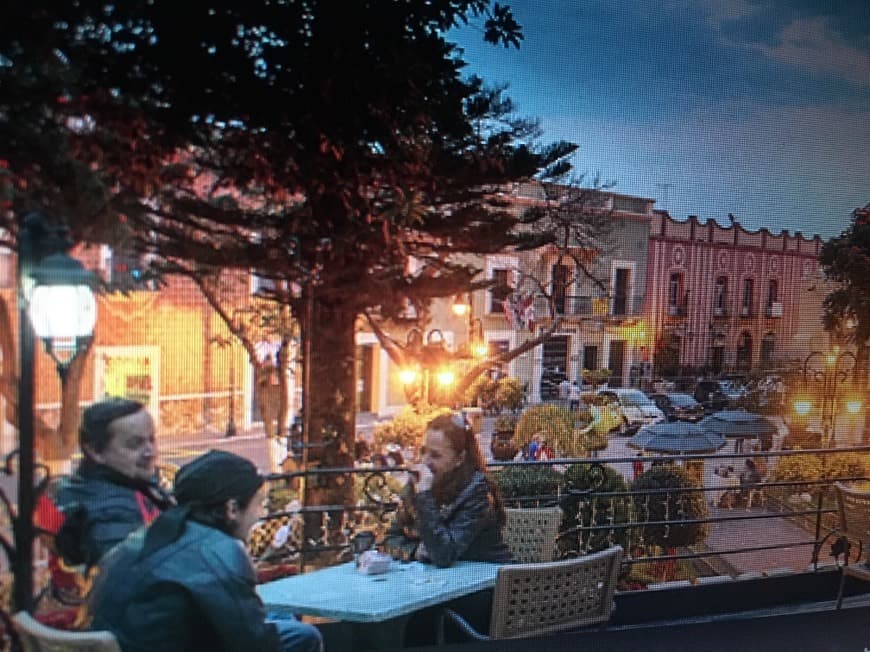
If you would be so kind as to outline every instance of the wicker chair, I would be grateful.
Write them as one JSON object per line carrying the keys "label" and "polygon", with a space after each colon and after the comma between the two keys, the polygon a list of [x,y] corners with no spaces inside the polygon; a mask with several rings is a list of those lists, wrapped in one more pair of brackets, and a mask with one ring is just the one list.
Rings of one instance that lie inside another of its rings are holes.
{"label": "wicker chair", "polygon": [[478,640],[522,638],[604,623],[609,620],[613,607],[613,597],[623,552],[619,545],[606,550],[577,558],[541,563],[505,565],[499,569],[493,599],[488,636],[478,632],[453,610],[446,608],[441,613],[438,626],[438,643],[444,644],[445,623],[447,619],[453,621],[465,635]]}
{"label": "wicker chair", "polygon": [[546,508],[506,508],[506,523],[503,531],[504,539],[510,550],[515,561],[519,563],[531,563],[552,561],[555,557],[555,544],[562,518],[562,510],[558,507]]}
{"label": "wicker chair", "polygon": [[[870,545],[870,491],[863,491],[851,488],[837,481],[835,487],[839,511],[839,530],[849,541],[853,542],[867,550]],[[841,578],[838,592],[836,609],[841,607],[846,576],[870,582],[870,559],[866,558],[864,564],[848,565],[848,553],[845,564],[841,567]]]}
{"label": "wicker chair", "polygon": [[25,612],[18,612],[13,618],[17,633],[22,644],[24,652],[122,652],[114,635],[107,631],[69,631],[53,629],[38,622],[29,614]]}

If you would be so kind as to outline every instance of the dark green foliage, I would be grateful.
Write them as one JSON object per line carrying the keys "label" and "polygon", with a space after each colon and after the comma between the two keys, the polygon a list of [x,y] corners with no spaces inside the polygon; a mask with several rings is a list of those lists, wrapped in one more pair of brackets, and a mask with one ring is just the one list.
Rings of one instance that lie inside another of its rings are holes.
{"label": "dark green foliage", "polygon": [[517,378],[509,376],[504,376],[497,381],[495,392],[495,405],[498,410],[507,410],[514,411],[519,409],[522,403],[526,388],[525,384]]}
{"label": "dark green foliage", "polygon": [[564,476],[557,472],[547,465],[525,465],[505,467],[491,475],[498,488],[507,506],[530,506],[555,504],[557,494],[564,485]]}
{"label": "dark green foliage", "polygon": [[[479,270],[455,260],[455,253],[485,254],[531,243],[513,228],[520,219],[490,193],[497,185],[563,172],[573,144],[536,145],[541,131],[536,121],[520,118],[503,91],[475,78],[463,80],[461,52],[445,37],[451,26],[479,19],[487,41],[517,46],[521,36],[509,8],[483,0],[311,2],[208,2],[201,0],[106,3],[87,0],[67,4],[37,0],[4,7],[0,30],[0,168],[8,168],[0,182],[12,210],[0,212],[0,220],[34,205],[68,222],[77,238],[123,246],[131,255],[146,254],[162,271],[204,278],[227,268],[250,270],[277,283],[265,295],[300,315],[310,292],[313,324],[331,326],[311,329],[310,396],[306,396],[313,442],[336,429],[342,444],[324,452],[323,465],[345,466],[352,462],[355,398],[354,332],[362,313],[395,318],[411,304],[423,315],[431,299],[468,290]],[[225,295],[244,301],[232,287]]]}
{"label": "dark green foliage", "polygon": [[573,414],[563,407],[542,404],[533,406],[525,410],[518,421],[515,433],[514,443],[518,446],[524,446],[537,434],[541,434],[547,442],[557,453],[576,454],[574,419]]}
{"label": "dark green foliage", "polygon": [[485,410],[490,410],[494,408],[496,403],[496,398],[497,382],[488,375],[484,374],[477,377],[465,394],[465,401],[466,405],[481,407]]}
{"label": "dark green foliage", "polygon": [[[708,515],[707,505],[702,492],[665,492],[633,496],[636,520],[640,525],[639,534],[645,544],[653,544],[666,548],[690,545],[704,540],[708,533],[708,523],[642,525],[646,523],[695,519],[705,519]],[[680,467],[672,463],[654,464],[632,484],[632,491],[667,489],[680,489],[698,487],[697,483]]]}
{"label": "dark green foliage", "polygon": [[819,262],[827,278],[838,285],[827,297],[824,304],[824,321],[826,329],[846,338],[858,346],[860,373],[865,374],[866,343],[870,340],[870,205],[854,211],[851,225],[838,236],[824,243],[819,254]]}
{"label": "dark green foliage", "polygon": [[[588,497],[567,495],[562,500],[561,505],[565,514],[562,526],[564,532],[575,528],[626,523],[631,519],[631,500],[629,496],[601,497],[594,495]],[[566,534],[560,538],[560,546],[563,551],[592,552],[604,549],[616,543],[628,549],[629,528],[622,529],[587,531],[579,530],[572,534]],[[588,490],[594,485],[594,478],[590,473],[590,464],[576,464],[568,467],[565,476],[567,489]],[[595,493],[622,492],[628,491],[624,477],[610,466],[604,467],[605,482]]]}

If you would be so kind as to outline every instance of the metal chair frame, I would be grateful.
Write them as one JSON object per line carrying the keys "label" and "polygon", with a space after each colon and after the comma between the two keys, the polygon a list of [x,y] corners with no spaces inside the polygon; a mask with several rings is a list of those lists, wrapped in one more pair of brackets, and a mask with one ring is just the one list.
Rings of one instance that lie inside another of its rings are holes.
{"label": "metal chair frame", "polygon": [[122,652],[114,635],[107,631],[70,631],[54,629],[36,621],[29,613],[21,611],[13,616],[14,624],[24,652]]}
{"label": "metal chair frame", "polygon": [[[834,485],[839,512],[839,531],[848,541],[852,541],[865,548],[870,545],[870,491],[863,491],[849,487],[837,481]],[[841,609],[845,582],[847,577],[852,577],[865,581],[870,581],[870,559],[865,558],[864,563],[849,565],[848,561],[849,555],[847,547],[845,558],[845,562],[841,569],[841,576],[837,598],[836,608]]]}
{"label": "metal chair frame", "polygon": [[505,565],[500,567],[494,592],[488,636],[478,632],[452,609],[446,608],[440,613],[438,625],[438,644],[444,644],[446,619],[450,619],[467,635],[477,640],[492,640],[529,637],[605,623],[609,620],[613,609],[613,601],[623,550],[619,545],[606,550],[576,558],[538,563]]}

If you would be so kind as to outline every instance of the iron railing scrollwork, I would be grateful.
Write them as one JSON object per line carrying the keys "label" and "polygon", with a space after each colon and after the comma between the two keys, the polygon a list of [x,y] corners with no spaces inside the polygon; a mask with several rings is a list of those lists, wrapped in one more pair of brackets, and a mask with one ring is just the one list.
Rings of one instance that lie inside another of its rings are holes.
{"label": "iron railing scrollwork", "polygon": [[[615,474],[611,467],[631,464],[637,457],[535,461],[511,461],[490,463],[490,471],[512,467],[523,467],[530,470],[549,467],[566,474],[571,466],[582,470],[582,485],[574,486],[568,481],[554,491],[505,496],[506,504],[522,506],[570,505],[568,517],[573,517],[573,523],[560,531],[560,540],[570,542],[575,548],[563,546],[562,555],[583,554],[598,545],[623,541],[628,552],[626,561],[628,565],[649,563],[666,559],[687,560],[791,548],[808,548],[807,558],[815,569],[826,543],[836,544],[832,553],[842,556],[843,546],[839,543],[834,506],[823,502],[784,504],[787,498],[823,494],[835,480],[852,481],[867,479],[862,476],[807,478],[778,480],[772,477],[752,487],[772,497],[770,508],[759,510],[706,509],[699,514],[689,508],[689,501],[699,499],[708,505],[724,486],[707,484],[638,490],[627,487],[616,489],[607,480]],[[354,477],[356,490],[354,504],[294,506],[290,509],[272,513],[263,521],[302,519],[304,515],[321,514],[322,523],[318,537],[302,540],[300,528],[270,555],[304,561],[306,557],[329,552],[334,553],[336,561],[344,560],[359,547],[359,539],[377,545],[401,501],[401,493],[411,469],[407,467],[356,467],[344,469],[319,469],[272,476],[276,484],[300,474],[316,475],[340,473]],[[737,536],[720,541],[718,547],[699,549],[683,546],[657,554],[650,552],[643,557],[630,554],[652,542],[651,532],[658,531],[657,538],[666,542],[678,528],[717,524],[738,529],[740,523],[760,520],[805,520],[806,525],[787,541],[745,540]],[[794,455],[829,455],[835,452],[858,452],[870,455],[870,447],[854,447],[850,449],[752,453],[770,458],[782,458]],[[724,458],[745,458],[745,453],[656,457],[657,462],[681,464],[688,460],[706,459],[711,464]],[[749,491],[746,486],[734,491]]]}

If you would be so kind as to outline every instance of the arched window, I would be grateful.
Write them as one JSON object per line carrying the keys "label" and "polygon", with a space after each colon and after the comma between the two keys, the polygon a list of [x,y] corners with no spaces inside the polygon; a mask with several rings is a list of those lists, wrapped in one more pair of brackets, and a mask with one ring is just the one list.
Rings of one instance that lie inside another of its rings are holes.
{"label": "arched window", "polygon": [[714,315],[719,316],[727,315],[727,291],[728,281],[727,277],[721,276],[716,279],[714,291]]}
{"label": "arched window", "polygon": [[684,295],[684,275],[680,272],[670,273],[668,289],[668,315],[685,315],[686,303]]}
{"label": "arched window", "polygon": [[748,317],[752,315],[752,308],[754,300],[754,280],[751,278],[745,278],[743,284],[743,291],[741,305],[741,310],[740,312],[741,316]]}
{"label": "arched window", "polygon": [[752,359],[752,339],[751,335],[748,331],[744,331],[739,336],[736,354],[736,367],[740,369],[748,369],[751,367]]}
{"label": "arched window", "polygon": [[766,316],[778,316],[773,314],[777,312],[781,313],[781,305],[778,306],[778,311],[773,307],[779,303],[778,290],[778,279],[770,279],[768,282],[768,289],[766,307]]}
{"label": "arched window", "polygon": [[774,359],[775,347],[775,333],[769,332],[762,337],[760,349],[760,364],[763,365],[771,363]]}

